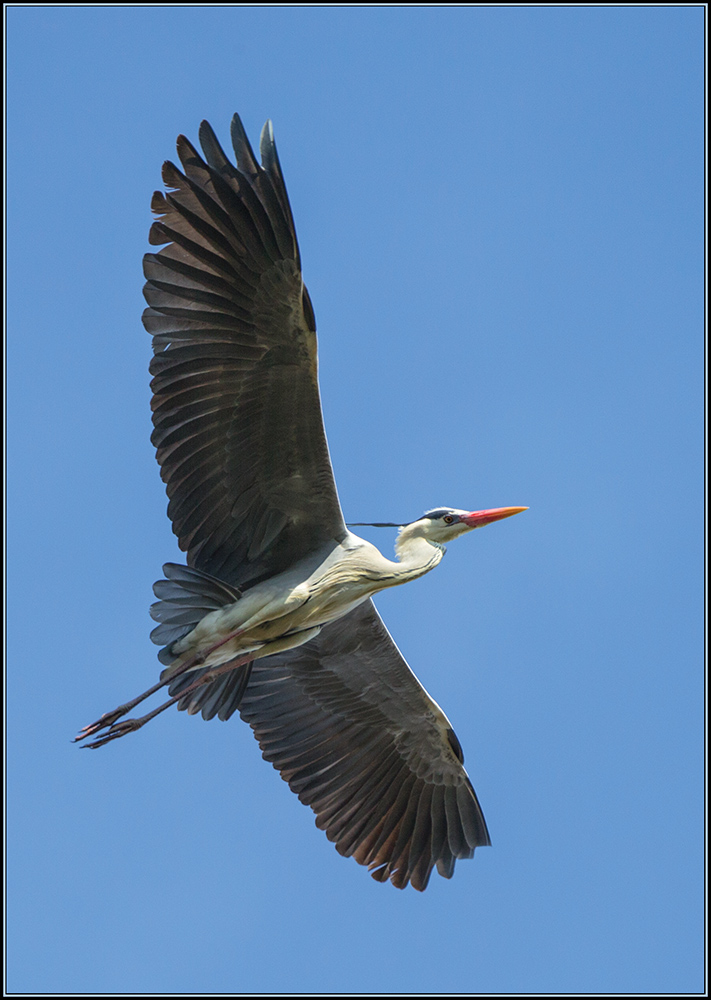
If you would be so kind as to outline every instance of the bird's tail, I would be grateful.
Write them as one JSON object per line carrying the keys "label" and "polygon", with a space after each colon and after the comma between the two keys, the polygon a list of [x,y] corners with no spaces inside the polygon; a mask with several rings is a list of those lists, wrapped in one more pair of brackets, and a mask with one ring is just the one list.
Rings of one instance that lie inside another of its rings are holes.
{"label": "bird's tail", "polygon": [[[239,590],[208,574],[193,567],[169,563],[162,566],[165,577],[154,584],[153,590],[159,600],[150,607],[151,618],[160,623],[151,633],[152,642],[163,646],[158,655],[159,661],[169,668],[178,655],[173,652],[173,645],[191,631],[206,614],[233,604],[243,596]],[[178,703],[178,708],[193,714],[201,711],[206,720],[218,715],[222,719],[228,719],[238,708],[250,677],[252,666],[250,662],[213,680],[200,684],[201,677],[209,672],[206,668],[191,670],[178,676],[168,687],[170,695],[175,697],[185,690],[185,695]],[[166,669],[161,675],[161,679],[168,674]]]}
{"label": "bird's tail", "polygon": [[229,606],[241,598],[241,591],[195,568],[166,562],[162,569],[166,578],[156,582],[153,587],[154,595],[160,599],[150,607],[151,618],[160,623],[151,633],[151,641],[163,647],[158,654],[159,661],[168,667],[174,660],[173,644],[188,634],[208,613]]}

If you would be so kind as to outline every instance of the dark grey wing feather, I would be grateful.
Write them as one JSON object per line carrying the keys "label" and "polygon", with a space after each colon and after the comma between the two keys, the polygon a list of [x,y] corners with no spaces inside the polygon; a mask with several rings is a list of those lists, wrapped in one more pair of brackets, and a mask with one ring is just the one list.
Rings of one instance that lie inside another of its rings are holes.
{"label": "dark grey wing feather", "polygon": [[208,670],[191,671],[178,677],[168,687],[171,697],[182,696],[177,703],[178,710],[187,710],[190,715],[200,712],[207,721],[217,716],[224,722],[238,709],[249,681],[253,664],[252,660],[207,684],[201,685],[190,691],[187,690],[198,683]]}
{"label": "dark grey wing feather", "polygon": [[[315,810],[316,820],[340,853],[368,866],[375,879],[424,890],[434,866],[448,879],[452,875],[456,858],[472,858],[475,848],[490,843],[482,811],[461,760],[461,750],[448,720],[417,680],[391,638],[370,599],[349,614],[323,628],[320,634],[302,647],[255,661],[240,707],[240,716],[252,726],[265,758],[275,766],[303,802]],[[202,698],[214,705],[208,686]]]}
{"label": "dark grey wing feather", "polygon": [[332,472],[323,425],[318,387],[315,325],[310,300],[302,281],[297,236],[269,122],[261,136],[262,167],[257,163],[238,116],[231,125],[237,168],[228,160],[209,125],[203,121],[199,133],[205,160],[182,135],[177,144],[183,171],[167,162],[162,171],[168,193],[155,193],[151,207],[160,217],[151,228],[150,243],[167,246],[144,258],[146,310],[143,324],[153,336],[153,440],[169,500],[168,512],[188,564],[235,586],[248,586],[284,570],[310,552],[346,535]]}

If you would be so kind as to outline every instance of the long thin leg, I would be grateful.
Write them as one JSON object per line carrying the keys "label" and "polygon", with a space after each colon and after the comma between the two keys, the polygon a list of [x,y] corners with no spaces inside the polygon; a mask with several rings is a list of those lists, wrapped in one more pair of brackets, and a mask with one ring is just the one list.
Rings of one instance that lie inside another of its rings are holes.
{"label": "long thin leg", "polygon": [[[240,629],[207,649],[201,651],[183,664],[175,671],[132,700],[103,715],[99,720],[82,728],[72,742],[77,742],[94,735],[101,730],[112,726],[122,717],[143,701],[187,671],[201,664],[210,654],[230,640],[239,636],[244,630]],[[248,662],[248,659],[242,662]]]}
{"label": "long thin leg", "polygon": [[88,744],[84,744],[84,748],[96,749],[116,739],[138,730],[155,717],[178,702],[189,693],[207,683],[211,682],[219,676],[233,670],[250,662],[252,656],[245,656],[228,662],[219,666],[195,681],[194,683],[146,715],[137,719],[130,719],[114,723],[107,732],[97,740]]}

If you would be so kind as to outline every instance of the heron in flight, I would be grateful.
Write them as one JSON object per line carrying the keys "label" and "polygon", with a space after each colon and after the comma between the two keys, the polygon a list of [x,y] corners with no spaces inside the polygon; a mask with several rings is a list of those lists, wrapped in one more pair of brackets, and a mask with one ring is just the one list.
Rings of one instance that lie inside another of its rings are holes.
{"label": "heron in flight", "polygon": [[[165,564],[150,614],[159,624],[151,634],[164,668],[155,686],[82,730],[77,739],[94,749],[138,729],[169,706],[225,721],[237,710],[253,730],[265,757],[316,815],[316,822],[340,852],[367,866],[376,880],[425,890],[433,868],[450,879],[457,859],[473,857],[475,847],[490,844],[485,820],[463,763],[461,747],[448,718],[411,672],[374,607],[372,594],[426,574],[441,561],[447,543],[465,533],[527,509],[521,506],[474,511],[442,507],[400,527],[393,561],[348,529],[338,500],[320,408],[314,311],[302,277],[296,234],[270,121],[261,133],[259,165],[237,114],[230,127],[237,167],[229,161],[207,121],[199,129],[202,157],[183,135],[176,140],[182,171],[168,161],[161,172],[167,193],[155,192],[149,243],[163,248],[144,257],[146,309],[142,321],[153,338],[153,441],[169,499],[168,514],[188,565]],[[123,717],[163,686],[171,698],[141,719]]]}

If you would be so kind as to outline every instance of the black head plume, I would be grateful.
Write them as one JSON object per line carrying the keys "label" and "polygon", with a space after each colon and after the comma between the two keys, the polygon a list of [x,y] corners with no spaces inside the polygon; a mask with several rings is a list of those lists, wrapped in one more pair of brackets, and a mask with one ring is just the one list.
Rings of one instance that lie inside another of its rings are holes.
{"label": "black head plume", "polygon": [[390,527],[404,527],[405,525],[401,523],[387,522],[348,522],[346,527],[359,526]]}

